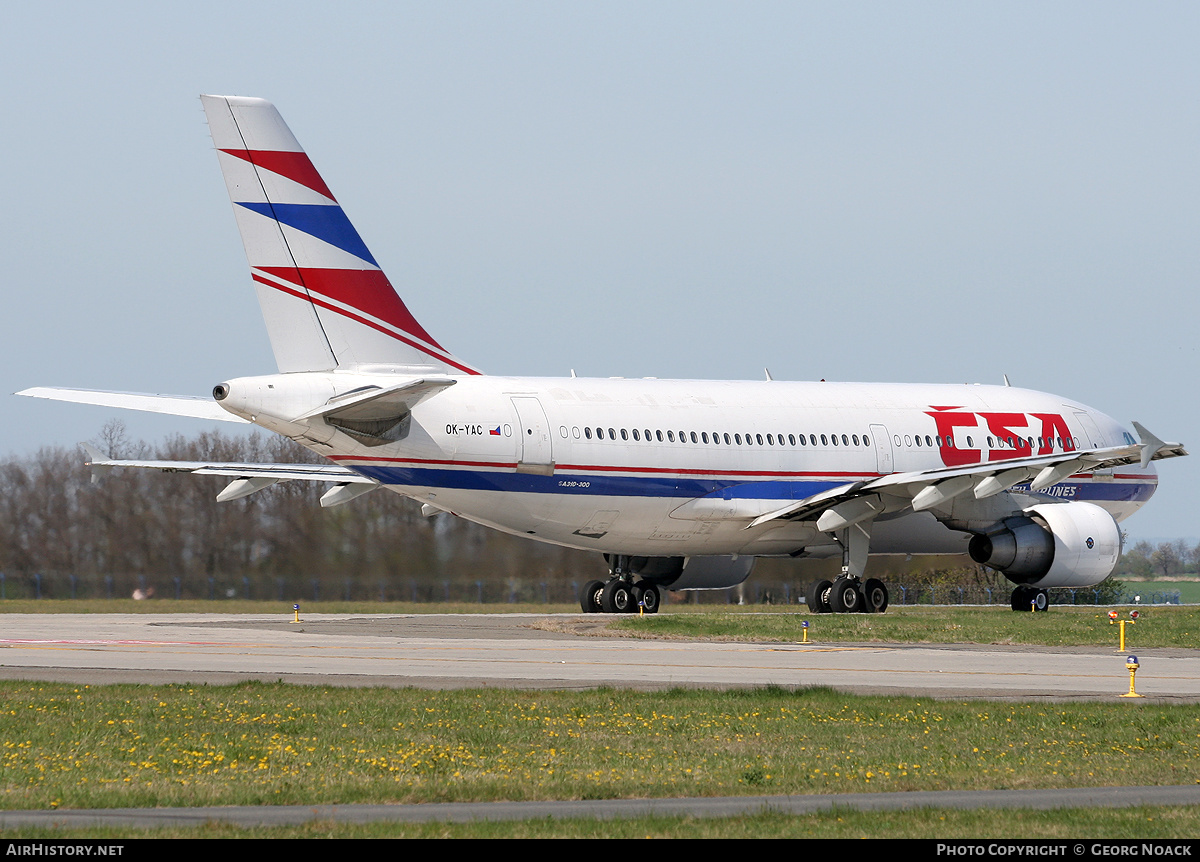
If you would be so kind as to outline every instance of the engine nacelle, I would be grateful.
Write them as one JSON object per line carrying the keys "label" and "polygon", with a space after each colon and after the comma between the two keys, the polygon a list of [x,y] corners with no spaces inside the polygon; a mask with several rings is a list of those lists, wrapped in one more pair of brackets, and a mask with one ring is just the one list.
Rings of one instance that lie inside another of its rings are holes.
{"label": "engine nacelle", "polygon": [[630,557],[630,569],[644,579],[671,590],[727,589],[739,585],[748,578],[756,562],[755,556],[735,556],[654,557]]}
{"label": "engine nacelle", "polygon": [[1090,503],[1071,502],[1058,504],[1041,504],[1028,508],[1023,515],[1006,519],[986,534],[978,534],[970,541],[969,552],[974,561],[999,570],[1011,581],[1040,588],[1091,586],[1104,580],[1114,569],[1121,553],[1120,531],[1111,515],[1103,509]]}

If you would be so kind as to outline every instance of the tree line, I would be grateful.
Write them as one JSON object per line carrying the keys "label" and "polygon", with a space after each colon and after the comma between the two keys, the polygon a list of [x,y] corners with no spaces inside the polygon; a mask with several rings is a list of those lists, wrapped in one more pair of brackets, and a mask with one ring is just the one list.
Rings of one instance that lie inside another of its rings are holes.
{"label": "tree line", "polygon": [[[161,597],[200,598],[444,600],[459,601],[566,601],[574,598],[550,593],[604,573],[601,557],[518,539],[449,515],[424,518],[417,503],[382,489],[337,507],[322,508],[318,500],[328,485],[304,481],[283,482],[237,500],[218,504],[215,497],[231,479],[118,467],[93,475],[80,448],[55,447],[0,462],[0,587],[6,597],[129,596],[137,589]],[[110,458],[229,462],[315,463],[323,459],[285,438],[256,434],[237,436],[208,431],[191,438],[175,435],[156,445],[130,440],[120,422],[107,424],[93,444]]]}

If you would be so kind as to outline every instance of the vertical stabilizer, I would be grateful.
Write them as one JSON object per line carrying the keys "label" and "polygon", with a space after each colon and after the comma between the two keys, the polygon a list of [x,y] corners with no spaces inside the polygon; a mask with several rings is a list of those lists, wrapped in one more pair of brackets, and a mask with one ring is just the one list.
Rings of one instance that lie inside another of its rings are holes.
{"label": "vertical stabilizer", "polygon": [[274,106],[263,99],[225,96],[201,96],[278,366],[280,372],[327,370],[372,365],[406,366],[417,372],[479,373],[442,348],[411,315]]}

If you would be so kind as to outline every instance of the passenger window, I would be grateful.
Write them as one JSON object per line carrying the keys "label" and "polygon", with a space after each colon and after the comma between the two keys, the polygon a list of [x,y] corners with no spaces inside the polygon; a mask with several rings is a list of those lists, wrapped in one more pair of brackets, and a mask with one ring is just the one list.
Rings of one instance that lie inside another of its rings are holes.
{"label": "passenger window", "polygon": [[632,432],[633,437],[634,441],[640,442],[640,435],[639,430],[635,428]]}
{"label": "passenger window", "polygon": [[723,438],[726,445],[730,445],[731,441],[730,435],[727,432],[723,434]]}
{"label": "passenger window", "polygon": [[[789,445],[794,446],[796,445],[796,438],[794,434],[789,434],[788,437]],[[803,438],[801,435],[801,441]]]}
{"label": "passenger window", "polygon": [[591,440],[593,435],[592,436],[592,431],[590,427],[584,427],[584,434],[587,440]]}
{"label": "passenger window", "polygon": [[698,438],[696,432],[692,431],[694,432],[690,432],[690,438],[692,443],[698,443]]}
{"label": "passenger window", "polygon": [[842,444],[848,446],[849,444],[849,440],[847,435],[843,434],[841,436]]}
{"label": "passenger window", "polygon": [[742,442],[740,434],[735,434],[734,437],[737,445],[741,445]]}
{"label": "passenger window", "polygon": [[674,437],[674,432],[668,429],[667,433],[667,437],[669,442],[674,442],[675,438]]}
{"label": "passenger window", "polygon": [[621,439],[624,441],[628,441],[629,438],[627,430],[623,428],[621,431]]}

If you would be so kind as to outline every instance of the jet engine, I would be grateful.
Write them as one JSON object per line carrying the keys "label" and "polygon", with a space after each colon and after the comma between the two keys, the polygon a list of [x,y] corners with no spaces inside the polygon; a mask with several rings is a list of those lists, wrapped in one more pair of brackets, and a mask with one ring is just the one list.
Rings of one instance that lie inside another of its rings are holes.
{"label": "jet engine", "polygon": [[977,562],[1000,571],[1011,581],[1040,588],[1089,586],[1101,582],[1113,571],[1121,552],[1121,536],[1116,523],[1108,512],[1096,505],[1082,502],[1033,505],[1021,515],[1007,518],[985,533],[975,535],[969,545],[970,556]]}

